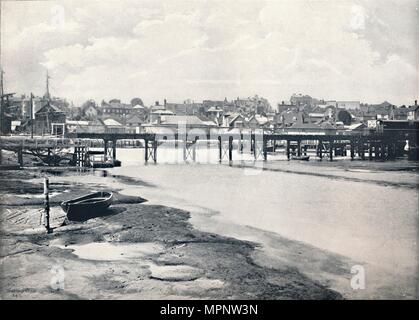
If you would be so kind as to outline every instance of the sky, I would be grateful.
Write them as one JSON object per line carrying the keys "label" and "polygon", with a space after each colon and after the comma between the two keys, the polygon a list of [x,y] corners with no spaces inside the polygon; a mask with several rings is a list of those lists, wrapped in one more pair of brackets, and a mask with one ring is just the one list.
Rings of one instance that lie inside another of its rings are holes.
{"label": "sky", "polygon": [[412,104],[419,94],[419,33],[419,0],[332,0],[277,0],[265,1],[247,0],[145,1],[1,1],[1,66],[4,71],[5,92],[44,94],[47,68],[51,77],[50,90],[52,95],[66,98],[77,105],[88,99],[99,101],[115,98],[128,102],[134,97],[141,97],[147,106],[157,101],[182,102],[188,98],[195,101],[245,98],[256,94],[267,98],[272,105],[289,98],[294,93],[308,94],[318,99],[333,100],[356,100],[369,103],[379,103],[386,100],[398,105]]}

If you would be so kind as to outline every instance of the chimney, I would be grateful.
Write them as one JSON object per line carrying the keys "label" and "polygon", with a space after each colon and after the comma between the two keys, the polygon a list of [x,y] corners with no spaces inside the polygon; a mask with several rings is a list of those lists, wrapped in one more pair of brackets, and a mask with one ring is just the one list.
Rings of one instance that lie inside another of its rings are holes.
{"label": "chimney", "polygon": [[417,100],[415,100],[415,106],[417,106]]}
{"label": "chimney", "polygon": [[166,108],[167,101],[168,100],[164,99],[164,105]]}
{"label": "chimney", "polygon": [[281,103],[283,106],[285,104],[283,100]]}
{"label": "chimney", "polygon": [[155,106],[159,106],[159,101],[155,101]]}

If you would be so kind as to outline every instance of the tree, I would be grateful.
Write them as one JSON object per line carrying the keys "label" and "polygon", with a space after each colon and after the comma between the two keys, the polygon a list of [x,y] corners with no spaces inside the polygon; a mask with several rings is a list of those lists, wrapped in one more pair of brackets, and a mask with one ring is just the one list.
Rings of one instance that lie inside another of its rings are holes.
{"label": "tree", "polygon": [[131,106],[133,107],[137,105],[144,106],[143,102],[141,98],[133,98],[131,101]]}
{"label": "tree", "polygon": [[348,111],[344,110],[340,110],[337,115],[337,120],[343,122],[345,126],[346,125],[350,125],[352,120],[352,116],[351,115]]}

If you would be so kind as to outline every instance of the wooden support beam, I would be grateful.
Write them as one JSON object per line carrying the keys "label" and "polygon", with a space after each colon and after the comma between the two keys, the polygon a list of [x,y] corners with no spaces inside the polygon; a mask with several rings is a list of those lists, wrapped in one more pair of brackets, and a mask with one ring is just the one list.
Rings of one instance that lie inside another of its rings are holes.
{"label": "wooden support beam", "polygon": [[369,142],[369,150],[368,148],[369,152],[368,150],[369,154],[369,160],[370,162],[373,158],[372,154],[373,150],[373,147],[371,142]]}
{"label": "wooden support beam", "polygon": [[18,162],[21,167],[23,166],[23,149],[24,148],[20,147],[17,152],[18,156]]}
{"label": "wooden support beam", "polygon": [[333,161],[333,156],[334,144],[334,140],[330,140],[329,143],[329,160],[332,161]]}
{"label": "wooden support beam", "polygon": [[318,140],[318,146],[317,144],[318,151],[318,155],[321,161],[323,157],[323,144],[322,140]]}
{"label": "wooden support beam", "polygon": [[219,144],[218,142],[219,152],[219,161],[221,164],[222,160],[222,140],[220,135],[218,138]]}
{"label": "wooden support beam", "polygon": [[112,152],[112,156],[113,160],[116,160],[116,152],[117,140],[113,140],[112,143],[112,149],[113,147]]}
{"label": "wooden support beam", "polygon": [[105,138],[104,140],[104,155],[107,156],[108,150],[108,142]]}
{"label": "wooden support beam", "polygon": [[301,142],[299,139],[297,142],[297,156],[301,156]]}
{"label": "wooden support beam", "polygon": [[351,140],[350,147],[350,154],[351,160],[354,160],[355,154],[355,147],[352,141]]}
{"label": "wooden support beam", "polygon": [[286,153],[288,161],[289,159],[290,161],[290,140],[287,140]]}
{"label": "wooden support beam", "polygon": [[264,136],[263,138],[263,155],[264,161],[267,161],[267,140]]}
{"label": "wooden support beam", "polygon": [[183,149],[183,160],[186,161],[187,161],[187,141],[185,140],[182,141]]}
{"label": "wooden support beam", "polygon": [[228,151],[229,157],[229,162],[232,162],[233,158],[232,152],[233,150],[233,138],[231,135],[229,138],[229,144],[228,149],[229,147]]}
{"label": "wooden support beam", "polygon": [[157,140],[153,140],[153,157],[154,163],[157,163],[157,149],[158,145],[157,144]]}
{"label": "wooden support beam", "polygon": [[148,147],[148,139],[144,139],[145,155],[145,163],[148,163],[149,152]]}
{"label": "wooden support beam", "polygon": [[365,160],[365,149],[364,142],[362,139],[359,144],[359,154],[361,158],[361,160]]}
{"label": "wooden support beam", "polygon": [[52,232],[52,229],[50,227],[50,212],[49,193],[49,179],[50,178],[46,177],[44,179],[44,219],[45,217],[44,225],[48,234]]}

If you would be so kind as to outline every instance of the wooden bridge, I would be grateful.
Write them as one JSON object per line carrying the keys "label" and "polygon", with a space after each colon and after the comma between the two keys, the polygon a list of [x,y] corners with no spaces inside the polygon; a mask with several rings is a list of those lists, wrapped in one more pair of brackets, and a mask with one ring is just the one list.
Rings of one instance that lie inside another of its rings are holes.
{"label": "wooden bridge", "polygon": [[285,132],[279,133],[252,133],[248,134],[233,132],[219,132],[200,134],[188,133],[184,134],[140,133],[78,133],[66,135],[70,138],[103,140],[105,153],[111,146],[112,150],[112,157],[116,159],[117,140],[144,140],[145,156],[145,162],[151,160],[157,163],[157,150],[161,141],[168,140],[174,140],[177,147],[180,143],[183,147],[185,160],[189,157],[195,160],[195,149],[197,140],[218,141],[218,149],[219,161],[226,159],[233,162],[233,143],[235,142],[242,148],[243,143],[250,140],[251,151],[255,159],[268,160],[268,150],[276,151],[278,141],[286,141],[286,153],[288,160],[294,152],[299,156],[306,151],[306,146],[301,144],[310,141],[315,142],[316,148],[316,153],[320,160],[327,156],[331,162],[337,150],[349,149],[351,160],[358,155],[360,159],[365,160],[368,151],[368,159],[393,159],[400,154],[400,149],[404,146],[405,140],[387,135],[376,133],[365,134],[357,133],[315,134],[289,134]]}
{"label": "wooden bridge", "polygon": [[104,148],[104,153],[116,160],[117,152],[117,141],[124,140],[143,140],[145,162],[152,161],[157,162],[158,148],[165,140],[175,142],[175,147],[182,146],[184,160],[190,159],[195,161],[197,140],[218,143],[218,158],[220,162],[224,160],[233,161],[233,148],[235,144],[241,152],[244,145],[249,146],[255,160],[259,159],[268,160],[268,153],[276,151],[279,141],[283,142],[288,160],[293,155],[299,156],[306,154],[308,146],[315,147],[316,156],[321,160],[326,157],[332,162],[335,156],[344,155],[349,151],[351,159],[357,158],[364,160],[378,159],[382,160],[393,159],[403,154],[403,149],[407,138],[417,144],[417,132],[409,133],[399,132],[395,133],[377,132],[357,133],[345,131],[331,134],[323,133],[306,133],[300,134],[284,131],[276,133],[268,132],[260,132],[220,131],[222,130],[199,132],[192,129],[182,134],[176,132],[158,133],[91,133],[87,132],[73,133],[67,133],[63,138],[51,137],[39,137],[32,139],[26,136],[0,137],[0,164],[1,162],[1,149],[11,150],[17,152],[19,165],[23,165],[22,155],[24,150],[47,150],[47,158],[52,150],[74,148],[73,156],[78,165],[85,163],[87,151],[94,141],[104,141],[99,145]]}

